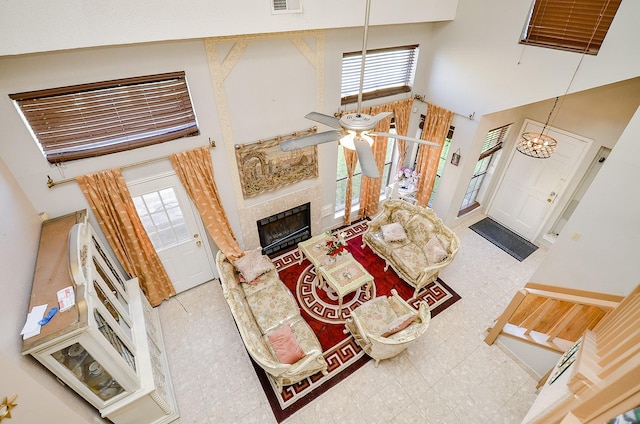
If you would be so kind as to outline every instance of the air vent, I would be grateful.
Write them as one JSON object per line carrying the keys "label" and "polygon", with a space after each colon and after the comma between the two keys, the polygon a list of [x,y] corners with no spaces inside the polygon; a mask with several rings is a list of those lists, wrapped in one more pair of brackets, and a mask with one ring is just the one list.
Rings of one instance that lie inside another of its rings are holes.
{"label": "air vent", "polygon": [[300,13],[302,13],[302,0],[272,0],[272,14]]}

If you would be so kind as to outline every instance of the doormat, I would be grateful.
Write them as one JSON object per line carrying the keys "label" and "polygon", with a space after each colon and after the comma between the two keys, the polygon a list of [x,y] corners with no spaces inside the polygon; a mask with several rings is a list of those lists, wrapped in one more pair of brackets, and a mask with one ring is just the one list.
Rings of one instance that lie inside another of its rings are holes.
{"label": "doormat", "polygon": [[[258,365],[253,364],[277,421],[281,422],[356,371],[370,360],[355,342],[351,334],[344,334],[344,323],[351,310],[368,300],[365,295],[365,289],[360,289],[344,297],[342,312],[338,311],[338,298],[331,290],[315,287],[315,268],[307,259],[301,261],[301,252],[296,248],[271,259],[278,270],[280,278],[295,296],[301,310],[301,314],[311,327],[322,345],[324,356],[328,364],[328,375],[316,374],[296,384],[284,387],[281,392],[277,392],[275,383]],[[374,278],[375,282],[371,297],[388,296],[393,288],[413,307],[417,309],[420,301],[427,301],[433,318],[461,298],[439,278],[420,292],[417,298],[413,298],[414,288],[401,280],[391,268],[384,273],[385,262],[367,247],[361,249],[361,237],[367,226],[367,221],[361,221],[341,230],[346,233],[347,247],[354,257]]]}
{"label": "doormat", "polygon": [[534,252],[538,247],[490,218],[486,217],[472,225],[469,228],[501,249],[521,262]]}

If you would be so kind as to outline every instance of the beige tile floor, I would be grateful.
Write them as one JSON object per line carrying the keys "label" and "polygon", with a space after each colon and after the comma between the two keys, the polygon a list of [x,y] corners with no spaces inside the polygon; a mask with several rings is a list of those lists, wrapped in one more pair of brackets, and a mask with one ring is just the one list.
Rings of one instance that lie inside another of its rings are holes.
{"label": "beige tile floor", "polygon": [[[520,423],[534,400],[536,380],[496,345],[488,346],[483,341],[485,331],[503,310],[517,290],[525,284],[546,253],[544,248],[539,249],[523,262],[519,262],[462,225],[454,227],[461,240],[461,248],[453,264],[441,273],[441,278],[463,298],[433,319],[425,336],[396,358],[381,362],[375,369],[372,361],[286,420],[286,424],[311,423],[500,423],[509,424]],[[173,383],[181,416],[178,423],[276,423],[248,357],[216,280],[182,293],[161,305],[159,309]]]}

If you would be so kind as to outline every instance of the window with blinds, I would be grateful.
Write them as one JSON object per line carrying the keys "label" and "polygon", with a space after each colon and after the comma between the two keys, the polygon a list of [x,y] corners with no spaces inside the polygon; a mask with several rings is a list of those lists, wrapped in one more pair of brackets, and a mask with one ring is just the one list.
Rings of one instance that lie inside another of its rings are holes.
{"label": "window with blinds", "polygon": [[622,0],[534,0],[520,43],[524,44],[552,48],[595,55],[597,54],[607,33]]}
{"label": "window with blinds", "polygon": [[8,96],[13,100],[48,161],[54,163],[75,160],[129,150],[180,138],[199,134],[196,118],[191,102],[184,71],[165,74],[129,78],[14,94]]}
{"label": "window with blinds", "polygon": [[[418,45],[412,45],[382,49],[368,50],[366,54],[365,67],[363,82],[363,100],[369,100],[401,93],[410,92],[413,84],[418,54]],[[360,85],[362,52],[358,51],[343,54],[342,67],[341,104],[356,103]]]}
{"label": "window with blinds", "polygon": [[493,129],[488,132],[472,176],[459,211],[458,216],[463,215],[481,206],[477,199],[485,180],[485,176],[494,158],[496,153],[502,149],[503,143],[512,124],[509,124],[504,126]]}

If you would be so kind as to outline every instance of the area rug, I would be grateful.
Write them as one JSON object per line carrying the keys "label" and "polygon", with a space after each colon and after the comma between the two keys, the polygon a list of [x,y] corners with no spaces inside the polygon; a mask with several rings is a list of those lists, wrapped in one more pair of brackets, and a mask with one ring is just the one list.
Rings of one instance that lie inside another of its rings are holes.
{"label": "area rug", "polygon": [[501,249],[513,257],[522,262],[524,260],[538,248],[537,246],[488,217],[487,217],[471,225],[469,228]]}
{"label": "area rug", "polygon": [[[329,287],[318,287],[315,283],[315,269],[307,259],[301,260],[301,252],[296,248],[271,259],[278,270],[280,278],[294,294],[300,306],[302,316],[310,325],[320,341],[328,367],[328,375],[316,374],[299,383],[284,387],[281,393],[277,391],[275,382],[259,367],[254,363],[254,367],[263,387],[277,421],[281,422],[285,419],[354,372],[370,360],[355,342],[350,334],[344,334],[344,323],[351,311],[367,300],[364,288],[344,297],[342,310],[338,311],[338,297]],[[342,229],[346,234],[347,248],[374,278],[375,283],[371,297],[387,295],[395,288],[404,299],[416,309],[422,300],[428,303],[433,317],[460,299],[459,295],[439,279],[420,292],[417,298],[413,298],[414,289],[400,279],[391,268],[384,272],[384,261],[371,251],[369,247],[361,248],[361,236],[368,226],[365,220]]]}

